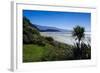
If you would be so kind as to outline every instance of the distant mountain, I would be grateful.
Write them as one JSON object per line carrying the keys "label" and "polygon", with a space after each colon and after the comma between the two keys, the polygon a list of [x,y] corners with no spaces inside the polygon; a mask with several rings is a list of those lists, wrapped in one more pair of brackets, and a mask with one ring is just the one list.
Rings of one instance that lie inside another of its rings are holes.
{"label": "distant mountain", "polygon": [[67,30],[54,27],[46,26],[37,25],[35,24],[36,25],[32,24],[33,27],[37,27],[37,29],[41,32],[70,32],[70,30]]}

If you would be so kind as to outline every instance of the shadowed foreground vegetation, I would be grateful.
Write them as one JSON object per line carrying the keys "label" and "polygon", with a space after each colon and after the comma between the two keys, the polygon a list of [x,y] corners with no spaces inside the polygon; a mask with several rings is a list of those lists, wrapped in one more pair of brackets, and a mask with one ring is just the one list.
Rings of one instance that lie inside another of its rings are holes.
{"label": "shadowed foreground vegetation", "polygon": [[[61,43],[56,41],[51,37],[45,37],[40,35],[39,30],[34,24],[31,24],[31,23],[27,18],[23,17],[23,62],[34,62],[49,61],[54,61],[69,60],[73,60],[86,59],[90,59],[91,57],[91,49],[90,45],[86,45],[85,43],[80,44],[82,49],[81,48],[81,52],[80,50],[76,45],[74,46],[63,43]],[[80,56],[80,52],[81,54],[81,59]]]}

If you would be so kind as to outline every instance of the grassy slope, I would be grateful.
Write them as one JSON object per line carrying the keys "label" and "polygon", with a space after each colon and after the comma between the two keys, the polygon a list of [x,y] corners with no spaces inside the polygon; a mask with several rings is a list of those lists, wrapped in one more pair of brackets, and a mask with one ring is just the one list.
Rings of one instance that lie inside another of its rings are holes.
{"label": "grassy slope", "polygon": [[[74,51],[72,50],[74,50],[72,46],[70,45],[65,44],[63,43],[57,42],[53,39],[51,38],[53,37],[44,37],[40,35],[39,30],[35,27],[36,26],[32,27],[30,21],[28,19],[24,18],[23,21],[23,62],[32,62],[47,61],[54,61],[58,60],[56,61],[63,60],[70,60],[74,59],[74,60],[78,58],[75,58],[74,53],[73,55]],[[91,52],[90,48],[89,50],[86,50],[87,47],[88,49],[88,47],[84,45],[83,47],[84,49],[83,54],[84,52],[83,56],[84,55],[84,59],[88,58],[85,56],[86,54],[90,55],[92,54],[90,54]],[[76,53],[77,56],[77,53],[80,53],[76,51],[75,53]]]}
{"label": "grassy slope", "polygon": [[34,62],[45,61],[49,61],[62,60],[66,60],[71,59],[72,55],[71,51],[71,47],[70,49],[69,47],[65,49],[63,48],[61,48],[55,47],[47,43],[45,46],[41,46],[33,44],[27,44],[23,45],[23,62]]}
{"label": "grassy slope", "polygon": [[[63,47],[62,49],[62,46],[58,46],[56,47],[51,45],[47,43],[45,46],[41,46],[34,44],[24,44],[23,47],[23,62],[33,62],[48,61],[53,61],[68,60],[77,60],[77,57],[76,59],[73,53],[73,48],[72,48],[68,45],[64,47],[66,48]],[[83,53],[83,57],[82,59],[90,59],[90,57],[88,58],[85,56],[84,55],[86,55],[85,53],[89,54],[88,55],[92,55],[90,53],[91,49],[88,50],[88,48],[85,48],[83,52],[84,54]],[[78,52],[77,53],[78,55]]]}
{"label": "grassy slope", "polygon": [[27,62],[38,61],[40,60],[42,56],[44,51],[43,49],[44,48],[36,45],[28,44],[30,45],[23,45],[23,61]]}
{"label": "grassy slope", "polygon": [[31,62],[42,61],[43,57],[47,54],[49,54],[47,53],[51,51],[47,49],[50,48],[52,48],[52,46],[48,44],[45,46],[40,46],[32,44],[26,44],[24,45],[23,46],[23,62]]}

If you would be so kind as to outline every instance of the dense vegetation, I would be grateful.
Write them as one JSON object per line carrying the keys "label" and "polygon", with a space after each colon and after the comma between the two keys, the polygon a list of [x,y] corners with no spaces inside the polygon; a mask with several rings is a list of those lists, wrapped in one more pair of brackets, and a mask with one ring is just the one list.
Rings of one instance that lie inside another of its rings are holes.
{"label": "dense vegetation", "polygon": [[[56,61],[63,60],[76,60],[81,58],[78,57],[80,52],[78,48],[76,47],[78,46],[67,45],[69,44],[61,43],[56,41],[51,37],[47,37],[41,36],[40,32],[39,34],[39,29],[33,24],[25,17],[23,17],[23,62],[32,62],[47,61],[54,61],[58,60]],[[82,45],[81,43],[82,48],[82,52],[81,59],[90,59],[91,57],[91,48],[90,46],[83,43]]]}

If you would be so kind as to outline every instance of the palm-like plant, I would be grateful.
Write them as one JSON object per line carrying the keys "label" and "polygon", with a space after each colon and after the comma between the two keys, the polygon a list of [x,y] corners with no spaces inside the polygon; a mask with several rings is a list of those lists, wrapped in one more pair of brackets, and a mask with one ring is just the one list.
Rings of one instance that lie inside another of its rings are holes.
{"label": "palm-like plant", "polygon": [[81,42],[82,38],[84,38],[85,33],[84,35],[85,30],[84,27],[77,26],[73,28],[73,30],[72,35],[77,38],[74,39],[77,40],[76,45],[77,48],[76,48],[78,56],[77,56],[80,60],[82,57],[82,51]]}
{"label": "palm-like plant", "polygon": [[81,43],[79,42],[83,39],[81,38],[84,38],[84,34],[85,30],[84,27],[78,26],[74,27],[73,30],[72,35],[77,38],[74,39],[76,40],[77,39],[79,44]]}

